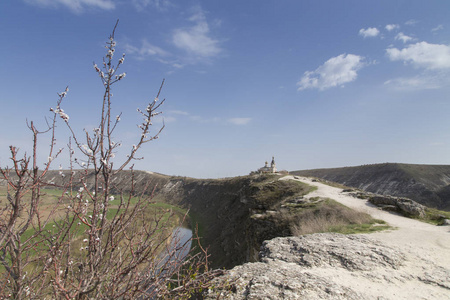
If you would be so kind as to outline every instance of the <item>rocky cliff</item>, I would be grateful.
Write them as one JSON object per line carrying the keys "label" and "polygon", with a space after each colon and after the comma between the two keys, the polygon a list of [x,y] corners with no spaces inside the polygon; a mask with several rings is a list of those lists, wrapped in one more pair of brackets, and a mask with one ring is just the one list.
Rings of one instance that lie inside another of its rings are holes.
{"label": "rocky cliff", "polygon": [[233,178],[216,180],[205,180],[173,178],[158,190],[157,197],[174,204],[191,209],[189,213],[193,221],[201,225],[200,232],[203,244],[209,246],[213,267],[230,268],[243,263],[257,260],[259,248],[263,241],[274,237],[291,235],[291,224],[287,221],[277,218],[277,212],[282,202],[291,198],[307,193],[310,187],[305,184],[278,180],[278,176],[246,176]]}
{"label": "rocky cliff", "polygon": [[[278,238],[264,242],[261,248],[259,262],[249,263],[233,268],[229,273],[217,280],[230,282],[230,289],[211,292],[208,299],[215,299],[219,293],[227,299],[385,299],[422,299],[422,295],[429,299],[448,299],[450,288],[450,270],[439,266],[421,257],[412,256],[400,250],[389,247],[373,239],[369,236],[353,235],[344,235],[332,233],[322,233],[305,236]],[[411,271],[411,264],[422,266],[416,270]]]}
{"label": "rocky cliff", "polygon": [[313,176],[342,184],[347,186],[361,189],[372,193],[405,197],[412,199],[424,205],[444,210],[450,210],[450,165],[422,165],[406,164],[386,163],[384,164],[379,164],[340,168],[293,171],[292,174],[307,176]]}

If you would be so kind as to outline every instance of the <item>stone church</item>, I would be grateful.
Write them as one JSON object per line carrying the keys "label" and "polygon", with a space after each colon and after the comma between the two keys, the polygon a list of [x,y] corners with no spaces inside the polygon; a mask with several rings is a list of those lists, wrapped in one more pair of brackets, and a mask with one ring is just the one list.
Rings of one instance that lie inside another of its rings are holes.
{"label": "stone church", "polygon": [[265,166],[261,168],[259,168],[257,172],[262,173],[277,173],[276,163],[275,162],[274,157],[272,157],[272,160],[270,166],[269,166],[267,161],[265,162]]}

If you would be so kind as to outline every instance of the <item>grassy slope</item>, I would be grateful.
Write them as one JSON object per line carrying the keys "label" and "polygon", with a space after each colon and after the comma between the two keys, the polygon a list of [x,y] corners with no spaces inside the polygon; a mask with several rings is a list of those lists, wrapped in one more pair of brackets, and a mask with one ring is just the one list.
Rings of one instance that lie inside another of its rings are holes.
{"label": "grassy slope", "polygon": [[298,175],[313,176],[340,183],[345,185],[362,189],[366,191],[382,194],[387,194],[407,197],[425,205],[445,210],[450,210],[450,166],[446,165],[423,165],[387,163],[385,164],[366,165],[362,166],[339,168],[296,171],[290,173]]}

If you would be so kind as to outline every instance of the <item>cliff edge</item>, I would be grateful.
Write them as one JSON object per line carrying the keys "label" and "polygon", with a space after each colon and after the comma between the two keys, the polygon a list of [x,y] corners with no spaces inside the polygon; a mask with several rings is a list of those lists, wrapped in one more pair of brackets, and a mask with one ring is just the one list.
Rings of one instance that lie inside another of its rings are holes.
{"label": "cliff edge", "polygon": [[345,235],[333,233],[323,233],[292,237],[275,238],[262,244],[258,262],[245,264],[234,268],[217,280],[225,280],[230,283],[230,290],[211,292],[210,300],[220,292],[225,299],[450,299],[450,258],[447,254],[450,250],[450,227],[432,225],[378,209],[366,200],[356,198],[341,189],[325,185],[307,178],[299,178],[303,181],[319,188],[309,196],[330,197],[343,204],[357,210],[364,210],[375,218],[383,219],[396,229],[369,234],[353,235]]}

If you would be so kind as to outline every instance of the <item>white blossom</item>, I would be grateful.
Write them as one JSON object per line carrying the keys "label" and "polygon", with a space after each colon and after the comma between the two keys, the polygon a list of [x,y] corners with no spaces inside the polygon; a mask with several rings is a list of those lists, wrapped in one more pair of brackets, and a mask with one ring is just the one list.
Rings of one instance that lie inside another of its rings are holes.
{"label": "white blossom", "polygon": [[82,144],[82,148],[89,154],[93,154],[93,152],[88,146],[84,144],[83,146]]}
{"label": "white blossom", "polygon": [[123,79],[126,75],[125,71],[124,73],[121,74],[116,77],[118,79],[116,80],[120,80]]}

